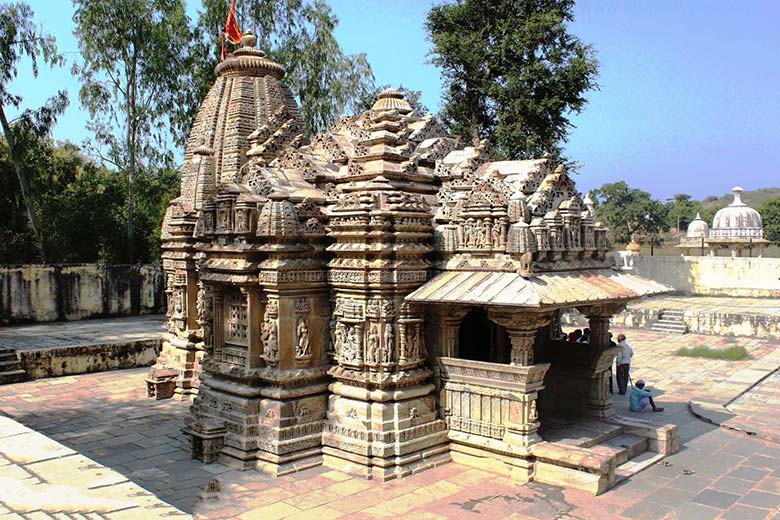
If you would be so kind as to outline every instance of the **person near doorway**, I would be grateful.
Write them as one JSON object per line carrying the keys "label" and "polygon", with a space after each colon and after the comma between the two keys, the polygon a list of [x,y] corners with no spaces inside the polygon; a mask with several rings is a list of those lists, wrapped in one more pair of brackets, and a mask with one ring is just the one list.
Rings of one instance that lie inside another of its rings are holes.
{"label": "person near doorway", "polygon": [[617,365],[616,374],[618,390],[620,395],[626,395],[630,371],[630,363],[633,356],[633,350],[629,343],[626,340],[626,336],[620,333],[617,337],[618,342],[617,345],[620,349],[617,355]]}
{"label": "person near doorway", "polygon": [[642,413],[651,411],[656,412],[662,412],[665,408],[656,406],[652,397],[651,391],[645,388],[645,382],[642,380],[638,380],[634,386],[633,386],[629,395],[629,404],[631,412],[638,412]]}

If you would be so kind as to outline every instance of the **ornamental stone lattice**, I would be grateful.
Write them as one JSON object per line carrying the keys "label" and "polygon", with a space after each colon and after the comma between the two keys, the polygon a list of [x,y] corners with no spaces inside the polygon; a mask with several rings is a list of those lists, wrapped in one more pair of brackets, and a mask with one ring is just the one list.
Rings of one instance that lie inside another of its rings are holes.
{"label": "ornamental stone lattice", "polygon": [[[384,90],[369,111],[341,119],[328,131],[309,139],[293,97],[283,83],[284,68],[255,48],[255,37],[246,35],[240,47],[216,67],[217,78],[195,120],[185,155],[180,196],[170,203],[163,226],[163,266],[167,277],[168,317],[164,348],[147,379],[150,395],[193,400],[185,431],[194,457],[279,475],[322,464],[372,478],[391,479],[452,460],[491,466],[525,480],[560,481],[599,493],[615,480],[615,459],[593,467],[592,460],[609,456],[573,447],[583,464],[572,466],[570,453],[540,433],[546,418],[564,412],[607,423],[615,432],[627,429],[615,416],[607,390],[608,370],[615,353],[606,336],[610,317],[631,299],[669,289],[653,282],[612,270],[606,228],[598,221],[590,199],[583,200],[570,176],[548,157],[524,161],[495,161],[488,142],[466,148],[432,116],[419,116],[398,90]],[[591,319],[594,341],[577,349],[560,341],[559,310],[577,307]],[[659,433],[656,427],[634,425],[632,431],[654,438],[663,453],[673,450],[674,432]]]}

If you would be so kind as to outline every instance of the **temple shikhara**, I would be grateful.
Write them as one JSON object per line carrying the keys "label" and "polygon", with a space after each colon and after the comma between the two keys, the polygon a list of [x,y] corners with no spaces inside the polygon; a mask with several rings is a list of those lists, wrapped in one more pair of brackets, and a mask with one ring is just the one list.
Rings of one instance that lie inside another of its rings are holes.
{"label": "temple shikhara", "polygon": [[[606,228],[565,170],[550,159],[495,161],[488,141],[469,147],[447,133],[435,117],[418,115],[398,90],[382,91],[369,111],[339,120],[329,131],[308,137],[293,96],[284,84],[284,68],[255,47],[255,37],[245,34],[240,47],[217,66],[215,81],[194,123],[185,155],[180,196],[170,203],[162,230],[168,301],[167,333],[162,353],[146,379],[151,397],[193,399],[185,432],[194,458],[280,475],[321,464],[376,479],[396,478],[453,460],[529,480],[574,486],[599,494],[620,479],[678,449],[675,428],[623,417],[613,409],[609,389],[610,367],[617,351],[609,343],[609,319],[638,297],[670,291],[669,287],[613,268]],[[568,343],[561,338],[560,312],[575,308],[590,320],[590,344]]]}

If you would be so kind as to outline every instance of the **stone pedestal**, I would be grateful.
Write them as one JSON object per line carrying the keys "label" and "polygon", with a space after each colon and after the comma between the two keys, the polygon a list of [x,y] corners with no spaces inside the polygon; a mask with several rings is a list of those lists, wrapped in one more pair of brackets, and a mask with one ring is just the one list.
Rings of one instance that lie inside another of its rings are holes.
{"label": "stone pedestal", "polygon": [[332,394],[329,398],[329,416],[323,436],[323,461],[327,466],[371,479],[388,480],[403,476],[450,461],[445,422],[438,419],[433,384],[426,384],[390,391],[360,389],[341,383],[335,383],[330,386]]}

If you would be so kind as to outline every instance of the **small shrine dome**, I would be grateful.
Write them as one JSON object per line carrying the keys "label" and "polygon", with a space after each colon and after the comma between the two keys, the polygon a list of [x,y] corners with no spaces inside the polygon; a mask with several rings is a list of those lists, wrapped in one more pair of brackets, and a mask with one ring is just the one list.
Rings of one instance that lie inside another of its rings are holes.
{"label": "small shrine dome", "polygon": [[741,196],[743,189],[737,186],[732,189],[734,196],[733,202],[728,206],[720,210],[715,214],[711,228],[710,236],[716,238],[763,238],[763,226],[762,219],[758,211],[748,206],[742,201]]}
{"label": "small shrine dome", "polygon": [[707,238],[709,234],[709,227],[707,223],[703,220],[698,212],[694,220],[689,223],[687,230],[687,238]]}

